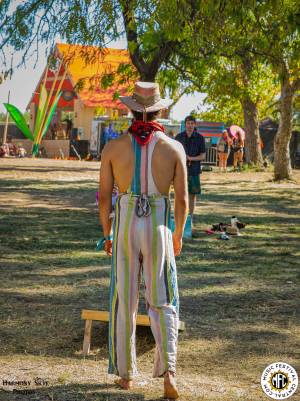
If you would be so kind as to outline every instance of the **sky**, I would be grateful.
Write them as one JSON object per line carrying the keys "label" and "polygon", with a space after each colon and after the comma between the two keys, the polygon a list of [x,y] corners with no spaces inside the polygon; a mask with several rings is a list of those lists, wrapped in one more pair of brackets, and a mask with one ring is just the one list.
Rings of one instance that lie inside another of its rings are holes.
{"label": "sky", "polygon": [[[46,57],[45,53],[47,49],[45,45],[41,45],[38,58],[37,60],[35,55],[26,62],[26,66],[22,66],[14,69],[11,79],[7,78],[0,86],[0,112],[6,112],[3,104],[8,98],[8,93],[10,90],[10,102],[23,112],[25,111],[32,94],[45,67],[46,63]],[[194,94],[188,95],[184,95],[173,108],[171,115],[172,119],[180,121],[184,119],[191,111],[196,109],[202,105],[205,95],[195,92]],[[126,40],[121,40],[110,43],[109,47],[122,49],[126,48]],[[20,54],[14,53],[14,62],[17,63],[20,58]],[[8,54],[8,58],[10,59],[10,54]]]}

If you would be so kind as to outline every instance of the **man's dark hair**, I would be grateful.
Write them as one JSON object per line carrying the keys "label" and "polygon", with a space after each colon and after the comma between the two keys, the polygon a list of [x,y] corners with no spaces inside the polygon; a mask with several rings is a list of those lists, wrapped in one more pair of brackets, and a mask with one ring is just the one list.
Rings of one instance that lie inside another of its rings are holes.
{"label": "man's dark hair", "polygon": [[[148,122],[156,120],[160,115],[160,110],[152,112],[150,112],[146,113],[146,121]],[[143,114],[144,113],[132,110],[131,111],[133,115],[135,120],[139,121],[143,121]]]}
{"label": "man's dark hair", "polygon": [[188,121],[192,121],[196,123],[196,118],[194,116],[190,115],[186,117],[184,121],[185,121],[185,123]]}

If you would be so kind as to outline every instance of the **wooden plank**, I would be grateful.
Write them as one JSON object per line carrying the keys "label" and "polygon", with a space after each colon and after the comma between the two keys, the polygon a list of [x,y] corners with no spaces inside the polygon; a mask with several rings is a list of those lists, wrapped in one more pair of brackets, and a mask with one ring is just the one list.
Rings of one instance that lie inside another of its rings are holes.
{"label": "wooden plank", "polygon": [[[85,320],[94,320],[108,322],[109,320],[109,312],[107,311],[87,310],[82,310],[81,318]],[[150,323],[148,315],[137,315],[137,325],[146,326],[150,326]],[[179,321],[179,330],[184,332],[185,328],[185,323],[181,321]]]}
{"label": "wooden plank", "polygon": [[92,320],[87,319],[85,323],[84,339],[83,344],[83,355],[85,356],[89,354],[91,341],[92,324]]}
{"label": "wooden plank", "polygon": [[86,320],[87,319],[94,320],[107,321],[108,323],[109,319],[109,312],[105,311],[89,310],[82,310],[81,318]]}
{"label": "wooden plank", "polygon": [[185,329],[185,322],[181,321],[179,321],[178,331],[179,330],[180,331],[184,331]]}

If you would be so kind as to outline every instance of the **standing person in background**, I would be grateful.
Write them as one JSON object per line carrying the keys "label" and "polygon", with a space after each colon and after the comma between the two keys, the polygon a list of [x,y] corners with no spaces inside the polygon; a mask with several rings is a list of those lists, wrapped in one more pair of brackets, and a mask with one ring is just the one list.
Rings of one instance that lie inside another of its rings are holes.
{"label": "standing person in background", "polygon": [[219,171],[226,171],[227,169],[227,162],[230,151],[230,145],[232,144],[232,140],[229,137],[227,130],[224,130],[217,144],[218,157],[219,161]]}
{"label": "standing person in background", "polygon": [[67,118],[63,121],[65,124],[64,129],[65,135],[65,139],[69,139],[71,138],[71,134],[73,126],[72,120],[71,120],[68,118]]}
{"label": "standing person in background", "polygon": [[236,133],[236,137],[234,138],[232,147],[233,147],[234,157],[233,166],[235,171],[238,167],[239,172],[241,169],[243,164],[244,148],[244,141],[243,136],[239,131]]}
{"label": "standing person in background", "polygon": [[203,136],[197,132],[196,127],[196,120],[192,115],[185,117],[185,130],[179,134],[174,138],[182,144],[185,150],[187,158],[188,183],[189,203],[189,211],[193,228],[193,218],[195,207],[196,199],[196,195],[201,193],[200,175],[201,173],[201,161],[204,161],[206,156],[205,141]]}

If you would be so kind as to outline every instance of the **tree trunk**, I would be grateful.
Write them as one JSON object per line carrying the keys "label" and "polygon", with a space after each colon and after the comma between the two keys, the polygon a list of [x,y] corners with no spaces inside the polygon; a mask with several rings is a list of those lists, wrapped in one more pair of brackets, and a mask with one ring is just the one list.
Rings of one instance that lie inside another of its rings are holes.
{"label": "tree trunk", "polygon": [[[155,78],[158,71],[158,67],[157,69],[150,69],[150,67],[151,66],[147,65],[143,68],[139,68],[138,71],[140,76],[140,80],[146,82],[155,82]],[[135,66],[137,67],[136,64]]]}
{"label": "tree trunk", "polygon": [[244,118],[244,128],[246,133],[245,142],[245,147],[246,161],[257,165],[262,166],[263,162],[261,147],[261,140],[259,130],[259,122],[257,105],[248,97],[243,99],[242,103]]}
{"label": "tree trunk", "polygon": [[292,133],[292,123],[293,101],[293,90],[289,80],[287,72],[283,78],[281,86],[280,113],[280,120],[278,130],[275,137],[274,144],[274,176],[275,180],[290,179],[292,174],[289,145]]}
{"label": "tree trunk", "polygon": [[137,26],[135,11],[136,4],[133,0],[120,1],[120,3],[122,10],[123,18],[131,61],[136,68],[140,76],[140,81],[155,82],[155,78],[161,65],[170,57],[178,43],[177,41],[165,40],[163,38],[154,45],[155,49],[150,57],[145,57],[141,48]]}

